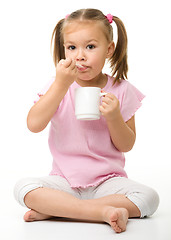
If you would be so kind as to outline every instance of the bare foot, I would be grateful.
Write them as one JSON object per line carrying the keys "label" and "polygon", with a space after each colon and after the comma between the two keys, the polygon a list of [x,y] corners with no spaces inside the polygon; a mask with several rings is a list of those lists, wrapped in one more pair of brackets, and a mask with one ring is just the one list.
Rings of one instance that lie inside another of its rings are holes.
{"label": "bare foot", "polygon": [[26,222],[39,221],[52,218],[52,216],[47,215],[39,213],[33,210],[29,210],[29,211],[25,213],[24,218],[24,219]]}
{"label": "bare foot", "polygon": [[128,219],[128,213],[127,209],[123,208],[106,207],[105,214],[104,213],[104,218],[105,222],[109,223],[113,229],[114,229],[116,233],[120,233],[126,230],[126,227]]}

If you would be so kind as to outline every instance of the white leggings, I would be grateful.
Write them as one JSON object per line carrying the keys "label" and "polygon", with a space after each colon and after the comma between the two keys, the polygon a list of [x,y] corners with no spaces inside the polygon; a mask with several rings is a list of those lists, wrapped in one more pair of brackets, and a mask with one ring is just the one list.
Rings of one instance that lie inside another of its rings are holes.
{"label": "white leggings", "polygon": [[29,192],[33,190],[38,188],[43,187],[51,188],[64,191],[80,199],[95,199],[103,197],[108,195],[115,194],[123,194],[137,206],[141,213],[141,218],[152,215],[157,209],[159,204],[159,197],[157,193],[152,189],[146,186],[133,181],[127,178],[121,177],[117,177],[111,178],[95,187],[89,187],[84,189],[82,188],[71,188],[67,180],[59,176],[54,175],[52,176],[48,176],[40,178],[25,178],[17,182],[14,189],[14,194],[15,198],[21,205],[26,207],[24,200],[25,195]]}

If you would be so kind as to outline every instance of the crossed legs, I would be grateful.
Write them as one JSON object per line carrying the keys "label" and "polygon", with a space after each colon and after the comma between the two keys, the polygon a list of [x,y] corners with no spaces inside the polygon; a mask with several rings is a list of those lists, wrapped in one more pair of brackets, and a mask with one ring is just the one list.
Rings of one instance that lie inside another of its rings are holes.
{"label": "crossed legs", "polygon": [[15,187],[14,192],[15,198],[22,206],[26,206],[31,209],[24,216],[24,221],[31,221],[42,220],[54,217],[64,217],[95,222],[105,222],[111,225],[112,228],[117,232],[125,231],[128,218],[150,216],[156,211],[159,203],[159,198],[157,193],[153,189],[126,178],[112,178],[95,187],[84,189],[72,189],[66,179],[59,176],[48,176],[41,178],[28,178],[18,181]]}
{"label": "crossed legs", "polygon": [[42,220],[47,219],[53,217],[65,217],[75,219],[91,221],[96,222],[105,222],[111,225],[112,228],[118,233],[126,230],[126,225],[129,217],[140,217],[140,212],[138,208],[127,198],[123,195],[110,195],[99,199],[81,200],[75,197],[68,193],[58,190],[47,188],[38,188],[26,194],[24,201],[28,208],[32,209],[25,214],[24,219],[26,221],[31,221]]}

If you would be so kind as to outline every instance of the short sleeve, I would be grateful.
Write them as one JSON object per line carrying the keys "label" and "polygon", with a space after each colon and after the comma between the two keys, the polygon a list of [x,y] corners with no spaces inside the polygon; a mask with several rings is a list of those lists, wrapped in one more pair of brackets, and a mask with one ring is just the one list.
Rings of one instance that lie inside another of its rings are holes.
{"label": "short sleeve", "polygon": [[121,104],[121,108],[120,106],[122,116],[125,122],[127,122],[135,113],[140,107],[142,105],[141,101],[144,99],[145,95],[140,92],[136,87],[129,83],[130,82],[125,81],[126,84],[124,89]]}
{"label": "short sleeve", "polygon": [[54,81],[55,79],[55,77],[52,77],[47,84],[43,87],[41,91],[37,93],[37,99],[35,99],[34,103],[36,103],[40,98],[42,96],[46,93]]}

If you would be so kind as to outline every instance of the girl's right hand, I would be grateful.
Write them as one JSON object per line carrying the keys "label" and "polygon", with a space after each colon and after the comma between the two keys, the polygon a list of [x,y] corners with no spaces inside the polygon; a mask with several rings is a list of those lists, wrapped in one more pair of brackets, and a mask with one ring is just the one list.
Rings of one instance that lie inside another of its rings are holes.
{"label": "girl's right hand", "polygon": [[68,58],[68,59],[63,60],[65,59],[60,60],[58,64],[57,63],[56,72],[56,78],[55,80],[58,85],[59,86],[63,88],[69,88],[69,87],[77,78],[77,71],[76,62],[73,60]]}
{"label": "girl's right hand", "polygon": [[40,99],[37,103],[33,105],[28,114],[27,121],[28,128],[33,132],[39,132],[43,130],[47,125],[54,115],[61,101],[64,97],[70,85],[76,80],[77,76],[77,69],[74,61],[70,59],[65,59],[67,60],[61,60],[58,64],[56,68],[56,78],[48,90]]}

